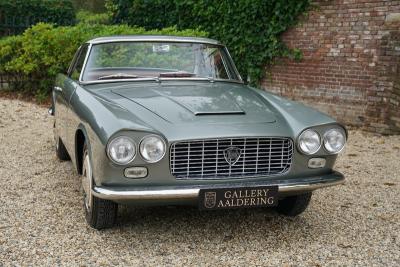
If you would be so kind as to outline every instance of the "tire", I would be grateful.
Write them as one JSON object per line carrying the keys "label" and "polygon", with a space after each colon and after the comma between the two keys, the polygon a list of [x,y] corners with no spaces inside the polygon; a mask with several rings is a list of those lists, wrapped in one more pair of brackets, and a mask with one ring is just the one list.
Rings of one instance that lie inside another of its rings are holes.
{"label": "tire", "polygon": [[304,212],[307,208],[310,202],[312,196],[312,192],[311,192],[303,194],[292,196],[287,197],[279,201],[278,205],[276,208],[277,212],[284,215],[292,217],[294,217]]}
{"label": "tire", "polygon": [[56,154],[57,158],[61,160],[62,161],[66,161],[70,160],[70,157],[62,141],[59,137],[56,137],[56,145],[55,150],[56,148]]}
{"label": "tire", "polygon": [[115,223],[117,215],[118,208],[118,204],[112,201],[108,200],[101,199],[93,196],[91,192],[93,184],[91,164],[90,158],[90,154],[87,148],[87,146],[85,143],[83,151],[82,174],[82,179],[83,205],[84,207],[86,220],[90,227],[99,230],[113,227]]}

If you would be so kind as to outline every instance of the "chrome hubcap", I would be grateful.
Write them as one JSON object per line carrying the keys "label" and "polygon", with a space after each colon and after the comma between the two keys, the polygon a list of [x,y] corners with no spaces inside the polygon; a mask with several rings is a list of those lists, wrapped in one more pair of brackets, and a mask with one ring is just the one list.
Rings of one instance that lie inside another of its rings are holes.
{"label": "chrome hubcap", "polygon": [[92,172],[89,157],[90,156],[86,154],[84,158],[83,168],[82,173],[82,185],[84,200],[85,207],[88,212],[91,208],[92,204],[92,196],[91,192],[92,184]]}

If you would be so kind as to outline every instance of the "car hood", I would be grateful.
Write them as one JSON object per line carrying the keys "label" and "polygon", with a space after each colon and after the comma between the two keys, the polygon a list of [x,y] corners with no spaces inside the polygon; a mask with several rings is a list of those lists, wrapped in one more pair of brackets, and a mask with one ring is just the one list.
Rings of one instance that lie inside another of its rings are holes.
{"label": "car hood", "polygon": [[[267,92],[240,84],[228,82],[186,81],[142,82],[125,82],[92,84],[84,86],[98,101],[92,101],[91,105],[99,101],[102,105],[92,107],[98,117],[95,121],[100,124],[98,128],[107,133],[104,139],[105,143],[115,132],[123,130],[133,130],[149,132],[163,135],[170,142],[182,140],[226,137],[261,136],[278,136],[296,138],[301,131],[307,128],[320,125],[335,123],[332,118],[316,110]],[[80,93],[74,98],[74,102],[84,98]],[[107,109],[110,113],[100,111],[101,107]]]}
{"label": "car hood", "polygon": [[173,124],[183,124],[195,122],[201,124],[214,124],[273,123],[277,120],[274,113],[263,99],[254,92],[241,84],[203,82],[205,83],[170,83],[144,84],[133,84],[121,86],[108,87],[108,95],[112,94],[113,101],[135,114],[139,106],[145,109],[166,121]]}

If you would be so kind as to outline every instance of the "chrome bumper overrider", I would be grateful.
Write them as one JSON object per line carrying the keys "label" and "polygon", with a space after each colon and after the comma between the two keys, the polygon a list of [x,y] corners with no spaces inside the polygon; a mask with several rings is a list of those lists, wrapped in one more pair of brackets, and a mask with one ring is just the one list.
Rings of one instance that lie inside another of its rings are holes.
{"label": "chrome bumper overrider", "polygon": [[109,187],[95,186],[92,190],[93,195],[101,199],[116,200],[192,200],[198,199],[200,189],[225,188],[233,188],[259,186],[270,186],[277,185],[279,188],[279,193],[283,195],[311,191],[317,189],[336,185],[344,183],[344,176],[338,172],[333,172],[327,175],[289,179],[258,182],[246,182],[227,184],[198,185],[186,186],[168,186],[146,187],[139,187],[134,189],[123,187]]}

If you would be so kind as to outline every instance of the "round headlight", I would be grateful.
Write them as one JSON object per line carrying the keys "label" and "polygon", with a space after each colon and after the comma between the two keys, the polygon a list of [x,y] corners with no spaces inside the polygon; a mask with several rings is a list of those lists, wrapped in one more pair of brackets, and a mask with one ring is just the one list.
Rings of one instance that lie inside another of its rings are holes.
{"label": "round headlight", "polygon": [[308,130],[303,131],[298,140],[299,140],[299,147],[302,152],[309,155],[314,154],[318,151],[321,145],[321,142],[319,134],[316,131],[308,129]]}
{"label": "round headlight", "polygon": [[160,137],[151,135],[153,136],[148,136],[143,139],[140,144],[140,152],[144,160],[150,163],[154,163],[159,161],[164,157],[166,150],[166,146],[164,141]]}
{"label": "round headlight", "polygon": [[335,128],[328,131],[324,134],[324,146],[327,152],[335,154],[340,152],[344,147],[346,142],[346,137],[344,131],[340,129],[336,128]]}
{"label": "round headlight", "polygon": [[134,142],[129,138],[124,136],[120,136],[115,138],[108,144],[108,150],[107,148],[109,158],[115,163],[121,165],[125,165],[131,162],[134,158],[136,154],[136,146]]}

